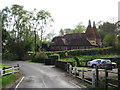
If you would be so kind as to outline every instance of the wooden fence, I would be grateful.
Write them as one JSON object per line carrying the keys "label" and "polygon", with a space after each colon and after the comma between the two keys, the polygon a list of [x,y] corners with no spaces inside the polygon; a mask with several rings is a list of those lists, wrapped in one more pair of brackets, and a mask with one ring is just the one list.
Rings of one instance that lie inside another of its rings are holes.
{"label": "wooden fence", "polygon": [[[72,75],[82,80],[91,84],[92,84],[93,87],[98,87],[103,84],[104,85],[106,90],[108,89],[108,86],[112,86],[113,87],[118,88],[118,90],[120,90],[120,68],[118,68],[118,71],[113,71],[105,69],[98,69],[98,66],[96,69],[90,70],[85,70],[83,66],[81,70],[80,68],[79,71],[75,65],[75,67],[73,71],[72,69],[73,67],[72,66],[69,62],[67,65],[67,72]],[[101,72],[101,71],[105,73],[105,77],[103,78],[105,78],[105,82],[100,82],[99,77],[100,79],[99,72]],[[116,85],[112,85],[114,84],[108,83],[109,78],[110,79],[113,80],[117,80],[118,84]],[[108,73],[112,73],[117,74],[117,77],[119,78],[116,78],[108,77]],[[87,75],[86,73],[87,71]]]}
{"label": "wooden fence", "polygon": [[0,73],[2,77],[3,76],[16,73],[19,72],[20,68],[19,64],[15,65],[17,66],[9,67],[5,68],[7,67],[3,67],[3,69],[0,69]]}

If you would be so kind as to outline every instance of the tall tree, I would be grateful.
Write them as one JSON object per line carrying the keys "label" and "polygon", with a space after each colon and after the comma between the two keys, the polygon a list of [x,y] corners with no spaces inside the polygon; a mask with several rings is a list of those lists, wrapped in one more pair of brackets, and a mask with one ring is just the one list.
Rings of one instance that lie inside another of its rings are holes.
{"label": "tall tree", "polygon": [[85,25],[84,27],[80,22],[71,32],[72,33],[83,33],[86,29]]}
{"label": "tall tree", "polygon": [[40,49],[41,51],[42,47],[43,36],[45,32],[47,27],[49,26],[52,21],[53,23],[53,20],[51,14],[47,11],[41,10],[37,12],[36,13],[36,8],[33,13],[33,17],[31,18],[33,18],[32,22],[33,26],[32,26],[34,31],[37,31],[40,35]]}
{"label": "tall tree", "polygon": [[61,36],[65,35],[65,33],[63,29],[60,29],[59,35]]}
{"label": "tall tree", "polygon": [[[22,6],[15,4],[10,8],[7,7],[2,10],[2,29],[3,33],[6,37],[7,34],[9,37],[9,38],[5,38],[5,40],[3,40],[5,43],[6,39],[7,39],[7,43],[9,44],[3,44],[8,47],[6,48],[7,52],[9,49],[9,52],[15,54],[13,55],[18,55],[20,59],[25,54],[26,54],[28,50],[30,50],[36,47],[33,46],[35,46],[33,41],[35,40],[35,36],[36,35],[37,46],[42,48],[43,34],[45,33],[46,29],[50,24],[53,20],[49,12],[42,10],[38,11],[38,12],[35,10],[32,12],[24,10],[23,6]],[[34,35],[34,31],[36,31],[36,34]],[[40,46],[39,44],[40,42]]]}
{"label": "tall tree", "polygon": [[[103,45],[108,46],[114,46],[115,48],[115,43],[116,39],[115,41],[116,35],[116,31],[115,33],[116,27],[117,26],[113,23],[105,22],[103,24],[99,26],[99,31],[101,38],[102,42],[103,40]],[[111,38],[111,39],[110,40],[110,38]]]}
{"label": "tall tree", "polygon": [[[29,21],[31,17],[30,16],[29,12],[23,9],[23,6],[20,6],[15,4],[14,6],[13,4],[11,8],[9,8],[7,7],[2,10],[2,26],[3,36],[4,34],[7,35],[5,34],[9,35],[9,38],[7,38],[7,43],[9,44],[4,44],[8,47],[7,50],[9,49],[9,53],[10,52],[14,54],[18,55],[19,59],[20,58],[30,49],[31,40],[33,39],[31,37],[33,36],[33,32],[31,31],[31,27]],[[8,33],[10,34],[7,34]]]}

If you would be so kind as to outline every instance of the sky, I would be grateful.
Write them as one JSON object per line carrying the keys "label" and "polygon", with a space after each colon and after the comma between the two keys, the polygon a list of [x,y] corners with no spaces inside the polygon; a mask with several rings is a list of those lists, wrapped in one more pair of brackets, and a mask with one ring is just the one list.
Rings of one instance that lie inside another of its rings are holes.
{"label": "sky", "polygon": [[92,24],[94,20],[95,22],[104,21],[114,22],[118,20],[118,3],[120,0],[0,0],[0,9],[2,9],[6,6],[10,7],[11,5],[16,4],[24,6],[24,9],[27,10],[32,11],[35,7],[38,10],[43,10],[48,11],[50,12],[52,17],[53,17],[54,21],[52,24],[54,26],[47,32],[53,32],[57,34],[59,34],[59,31],[62,27],[62,29],[69,28],[73,29],[78,23],[82,22],[83,25],[87,27],[88,23],[88,19],[89,21],[90,19]]}

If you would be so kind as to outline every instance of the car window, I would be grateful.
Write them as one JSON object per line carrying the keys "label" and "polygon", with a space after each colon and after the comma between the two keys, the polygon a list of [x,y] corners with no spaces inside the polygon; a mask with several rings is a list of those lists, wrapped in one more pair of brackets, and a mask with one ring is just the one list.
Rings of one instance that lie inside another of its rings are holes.
{"label": "car window", "polygon": [[98,62],[98,63],[102,61],[100,60],[95,61]]}
{"label": "car window", "polygon": [[108,62],[112,62],[109,60],[105,61]]}
{"label": "car window", "polygon": [[103,64],[107,62],[106,61],[102,61]]}

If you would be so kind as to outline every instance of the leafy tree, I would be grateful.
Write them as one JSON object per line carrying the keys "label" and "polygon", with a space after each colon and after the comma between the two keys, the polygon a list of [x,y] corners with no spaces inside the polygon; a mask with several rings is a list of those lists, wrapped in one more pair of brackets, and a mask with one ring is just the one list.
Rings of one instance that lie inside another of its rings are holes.
{"label": "leafy tree", "polygon": [[62,36],[66,34],[70,34],[71,30],[70,28],[66,28],[64,29],[60,29],[59,35]]}
{"label": "leafy tree", "polygon": [[32,19],[32,23],[33,27],[32,25],[34,31],[41,32],[39,33],[40,35],[40,50],[42,50],[42,46],[43,36],[46,30],[46,29],[51,22],[53,22],[53,21],[52,17],[48,11],[41,10],[37,12],[36,13],[36,9],[35,8],[33,13],[32,11],[33,16]]}
{"label": "leafy tree", "polygon": [[59,35],[61,36],[65,35],[65,33],[63,29],[60,29]]}
{"label": "leafy tree", "polygon": [[[53,20],[49,12],[43,10],[36,12],[35,10],[32,12],[24,10],[23,6],[22,6],[15,4],[10,8],[6,7],[2,10],[2,16],[1,14],[2,19],[2,23],[3,39],[4,49],[7,49],[3,51],[8,51],[13,54],[16,55],[18,55],[19,58],[21,58],[26,54],[28,50],[33,50],[35,45],[34,46],[35,36],[34,31],[37,31],[36,35],[37,46],[37,50],[39,50],[39,47],[42,47],[42,43],[43,35],[46,30],[46,27],[48,27],[49,23],[53,21]],[[40,35],[40,37],[39,38],[39,33]],[[39,32],[38,31],[40,31],[40,33]]]}
{"label": "leafy tree", "polygon": [[47,34],[45,41],[47,41],[51,42],[53,38],[55,35],[55,33],[53,32],[51,32]]}
{"label": "leafy tree", "polygon": [[108,22],[104,22],[103,24],[99,26],[99,31],[101,38],[102,44],[105,46],[110,46],[114,47],[114,50],[118,49],[117,48],[117,40],[118,42],[117,38],[116,25],[113,23]]}
{"label": "leafy tree", "polygon": [[[7,7],[2,10],[2,23],[3,39],[3,43],[7,48],[6,47],[7,52],[9,49],[9,52],[14,54],[15,56],[15,54],[18,55],[19,58],[23,58],[21,57],[30,49],[31,39],[32,41],[33,32],[31,31],[31,27],[29,22],[30,18],[29,12],[23,9],[23,6],[20,6],[15,4],[14,6],[13,4],[11,8],[9,8]],[[7,38],[7,44],[4,44],[4,43],[6,40]],[[7,36],[8,38],[5,37]]]}
{"label": "leafy tree", "polygon": [[[114,46],[115,42],[114,40],[116,39],[112,38],[115,36],[111,33],[109,33],[106,35],[105,36],[103,40],[103,45],[106,46]],[[110,38],[111,38],[111,39],[110,40]]]}
{"label": "leafy tree", "polygon": [[[99,32],[101,37],[102,42],[104,38],[107,34],[111,33],[114,34],[115,34],[116,27],[115,24],[107,22],[105,22],[101,25],[99,25],[99,30],[100,28]],[[115,37],[116,36],[112,37],[115,38]]]}
{"label": "leafy tree", "polygon": [[86,28],[85,26],[81,25],[81,23],[80,23],[70,32],[73,33],[81,33],[85,32]]}

